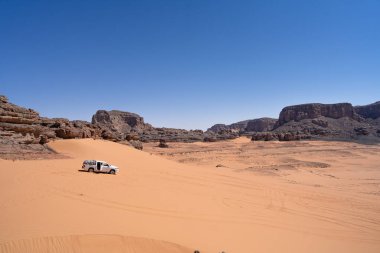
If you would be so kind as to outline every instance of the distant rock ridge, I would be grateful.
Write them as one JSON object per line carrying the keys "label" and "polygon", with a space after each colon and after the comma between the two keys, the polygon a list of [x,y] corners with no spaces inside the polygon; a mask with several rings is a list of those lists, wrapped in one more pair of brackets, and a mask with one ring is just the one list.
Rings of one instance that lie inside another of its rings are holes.
{"label": "distant rock ridge", "polygon": [[241,121],[230,125],[220,124],[214,125],[205,132],[201,130],[189,130],[170,128],[157,128],[145,122],[139,114],[114,110],[110,111],[102,110],[97,111],[92,118],[92,122],[77,120],[72,121],[62,118],[49,118],[41,117],[38,112],[10,103],[5,96],[0,95],[0,157],[4,158],[21,157],[19,155],[55,153],[45,144],[54,139],[89,138],[101,138],[129,145],[139,149],[143,149],[142,142],[162,141],[169,142],[188,142],[203,141],[210,142],[235,138],[242,135],[252,136],[252,140],[279,140],[284,141],[308,139],[335,139],[354,140],[363,139],[373,141],[380,141],[380,101],[367,105],[353,107],[350,103],[322,104],[317,103],[288,106],[282,109],[278,119],[263,118]]}
{"label": "distant rock ridge", "polygon": [[129,138],[133,135],[135,139],[145,142],[160,141],[160,140],[170,142],[189,142],[202,141],[210,139],[220,140],[234,138],[238,136],[238,134],[234,134],[230,132],[220,133],[206,133],[201,130],[190,130],[170,128],[158,128],[144,122],[144,119],[140,115],[133,113],[114,110],[109,111],[99,110],[92,116],[92,124],[100,127],[103,131],[101,137],[107,139],[114,139],[118,141],[122,141]]}
{"label": "distant rock ridge", "polygon": [[350,118],[357,119],[358,118],[355,113],[354,107],[349,103],[326,104],[314,103],[305,104],[290,106],[283,108],[279,116],[278,125],[280,126],[284,124],[293,120],[296,121],[300,121],[304,119],[312,119],[320,117],[326,117],[330,118],[337,119],[344,117],[348,117]]}
{"label": "distant rock ridge", "polygon": [[221,131],[232,130],[230,131],[240,132],[244,130],[247,126],[247,125],[250,120],[244,120],[246,121],[242,121],[234,123],[229,125],[223,124],[216,124],[206,130],[208,131],[217,133]]}
{"label": "distant rock ridge", "polygon": [[[278,122],[271,133],[256,134],[251,138],[254,140],[264,140],[273,139],[278,140],[323,139],[363,140],[371,142],[376,142],[380,141],[380,120],[379,116],[380,112],[380,107],[378,102],[370,105],[353,107],[350,103],[325,104],[315,103],[290,106],[284,107],[280,113]],[[283,138],[284,134],[288,137]]]}
{"label": "distant rock ridge", "polygon": [[271,131],[274,127],[276,124],[278,120],[273,118],[258,118],[260,119],[256,119],[249,121],[245,129],[245,132],[258,132]]}
{"label": "distant rock ridge", "polygon": [[361,106],[355,106],[354,109],[357,114],[364,118],[367,118],[376,119],[380,117],[380,101],[367,105]]}
{"label": "distant rock ridge", "polygon": [[236,132],[240,134],[244,134],[250,132],[254,132],[271,131],[275,125],[277,121],[277,119],[269,118],[257,118],[259,119],[255,119],[242,121],[228,125],[222,124],[218,124],[214,125],[207,130],[207,132],[211,132],[218,133],[222,131],[229,131]]}
{"label": "distant rock ridge", "polygon": [[380,142],[380,101],[366,106],[353,106],[349,103],[324,104],[318,103],[313,103],[288,106],[281,110],[278,121],[270,118],[263,118],[252,120],[238,122],[241,128],[233,128],[234,124],[229,125],[219,124],[213,126],[207,130],[215,132],[226,131],[238,131],[240,135],[247,135],[252,136],[252,140],[257,141],[269,141],[273,140],[288,141],[308,139],[345,140],[365,140],[369,142]]}

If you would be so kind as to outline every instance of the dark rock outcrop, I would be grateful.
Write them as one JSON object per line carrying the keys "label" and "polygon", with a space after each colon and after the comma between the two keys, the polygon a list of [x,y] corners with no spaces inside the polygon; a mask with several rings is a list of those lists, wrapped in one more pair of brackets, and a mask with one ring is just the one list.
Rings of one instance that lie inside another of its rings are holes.
{"label": "dark rock outcrop", "polygon": [[364,118],[367,118],[376,119],[380,117],[380,101],[367,105],[361,106],[355,106],[354,109],[357,114]]}
{"label": "dark rock outcrop", "polygon": [[305,104],[285,107],[281,112],[279,116],[279,121],[271,132],[273,137],[266,133],[261,134],[255,133],[252,138],[254,140],[266,140],[270,139],[283,140],[306,139],[310,138],[315,139],[330,139],[353,140],[361,140],[364,136],[366,141],[374,142],[379,141],[377,131],[380,126],[380,121],[377,117],[378,102],[367,106],[354,107],[348,103],[340,103],[338,104]]}
{"label": "dark rock outcrop", "polygon": [[271,131],[274,127],[277,121],[277,119],[269,118],[260,118],[258,119],[250,120],[244,130],[246,132],[260,132]]}
{"label": "dark rock outcrop", "polygon": [[251,120],[244,120],[246,121],[242,121],[234,123],[229,125],[221,124],[216,124],[211,127],[208,130],[207,128],[207,132],[211,132],[218,133],[222,131],[228,131],[228,130],[232,132],[244,132],[248,124]]}
{"label": "dark rock outcrop", "polygon": [[119,133],[123,133],[126,134],[132,132],[141,133],[147,130],[151,130],[153,128],[150,124],[146,124],[143,118],[137,114],[133,113],[114,110],[110,111],[100,110],[93,115],[92,120],[92,124],[100,125],[101,127],[109,129],[114,130]]}
{"label": "dark rock outcrop", "polygon": [[130,140],[133,135],[134,140],[139,140],[143,142],[157,142],[164,139],[167,142],[190,142],[203,141],[206,136],[218,140],[228,139],[237,137],[238,133],[232,133],[232,131],[228,129],[219,131],[219,133],[209,132],[204,132],[201,130],[190,130],[170,128],[158,128],[144,122],[143,117],[133,113],[113,110],[113,111],[98,110],[92,118],[92,123],[95,125],[100,127],[103,131],[101,135],[104,139],[119,141]]}
{"label": "dark rock outcrop", "polygon": [[257,118],[259,119],[248,120],[242,121],[228,125],[222,124],[217,124],[208,129],[207,132],[228,135],[228,133],[233,134],[238,134],[242,135],[247,134],[254,132],[256,132],[271,131],[275,125],[277,121],[277,119],[269,118]]}
{"label": "dark rock outcrop", "polygon": [[161,139],[159,142],[158,147],[163,148],[169,148],[169,146],[166,142],[165,140]]}
{"label": "dark rock outcrop", "polygon": [[151,128],[153,129],[146,130],[143,132],[139,134],[140,138],[143,142],[157,142],[161,140],[165,140],[167,142],[192,142],[201,141],[203,140],[204,132],[201,130],[190,130],[170,128]]}
{"label": "dark rock outcrop", "polygon": [[279,117],[278,126],[280,126],[288,122],[293,121],[300,121],[304,119],[313,119],[321,117],[325,117],[330,118],[337,119],[345,117],[356,119],[358,118],[355,113],[354,108],[350,103],[328,104],[323,104],[313,103],[311,104],[306,104],[290,106],[284,108],[280,113]]}
{"label": "dark rock outcrop", "polygon": [[229,130],[231,128],[227,125],[223,124],[216,124],[206,130],[209,132],[212,132],[217,133],[221,131]]}
{"label": "dark rock outcrop", "polygon": [[295,141],[299,140],[310,139],[311,135],[301,133],[297,132],[283,132],[279,133],[275,132],[261,132],[257,133],[252,134],[252,141],[271,141],[275,140],[282,141]]}

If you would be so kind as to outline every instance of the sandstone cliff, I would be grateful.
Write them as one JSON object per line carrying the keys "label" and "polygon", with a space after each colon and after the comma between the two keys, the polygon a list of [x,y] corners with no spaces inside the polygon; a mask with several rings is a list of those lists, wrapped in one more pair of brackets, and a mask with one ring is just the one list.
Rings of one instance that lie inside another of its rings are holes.
{"label": "sandstone cliff", "polygon": [[284,140],[317,139],[331,139],[354,140],[379,141],[380,133],[380,120],[375,119],[380,112],[379,104],[375,103],[367,106],[354,107],[348,103],[340,103],[336,104],[306,104],[290,106],[283,108],[279,116],[279,120],[272,132],[258,133],[253,134],[252,140]]}
{"label": "sandstone cliff", "polygon": [[305,119],[312,119],[317,118],[322,116],[330,118],[337,119],[344,117],[357,118],[353,106],[349,103],[327,104],[312,103],[310,104],[306,104],[290,106],[283,108],[281,112],[280,112],[278,124],[280,126],[288,122],[293,121],[299,121]]}
{"label": "sandstone cliff", "polygon": [[66,119],[58,118],[51,119],[42,117],[41,118],[38,112],[8,102],[8,99],[4,96],[0,96],[0,142],[1,146],[0,151],[0,157],[11,158],[14,156],[26,156],[36,154],[44,154],[48,155],[54,152],[45,145],[49,140],[57,138],[87,138],[99,136],[101,132],[100,128],[94,126],[88,122],[82,121],[70,121]]}

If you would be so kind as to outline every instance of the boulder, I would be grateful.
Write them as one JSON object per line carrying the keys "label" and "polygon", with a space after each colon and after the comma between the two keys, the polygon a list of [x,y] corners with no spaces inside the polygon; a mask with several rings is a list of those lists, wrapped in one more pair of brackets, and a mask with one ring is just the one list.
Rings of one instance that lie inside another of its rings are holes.
{"label": "boulder", "polygon": [[143,145],[141,141],[137,140],[130,140],[129,142],[132,147],[134,147],[134,148],[139,150],[143,150]]}
{"label": "boulder", "polygon": [[165,140],[161,139],[159,142],[158,147],[163,148],[168,148],[169,146],[166,142]]}
{"label": "boulder", "polygon": [[205,142],[215,142],[218,140],[214,137],[206,137],[202,140]]}
{"label": "boulder", "polygon": [[320,119],[314,119],[313,118],[312,123],[318,126],[320,126],[324,128],[328,127],[328,122],[324,120]]}
{"label": "boulder", "polygon": [[366,136],[370,134],[369,130],[367,128],[363,127],[357,127],[359,128],[355,128],[354,131],[355,131],[357,135],[362,135]]}

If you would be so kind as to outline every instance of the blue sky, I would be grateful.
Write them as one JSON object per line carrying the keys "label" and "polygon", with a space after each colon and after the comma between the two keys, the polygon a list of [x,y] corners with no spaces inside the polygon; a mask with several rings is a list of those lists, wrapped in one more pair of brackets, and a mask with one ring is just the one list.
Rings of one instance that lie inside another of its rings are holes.
{"label": "blue sky", "polygon": [[42,116],[90,120],[97,109],[117,109],[138,113],[155,126],[176,127],[190,129],[204,129],[216,123],[228,123],[265,116],[277,117],[283,106],[295,104],[313,102],[331,103],[340,102],[350,102],[355,105],[371,103],[380,100],[380,0],[351,1],[347,0],[285,1],[226,1],[220,0],[156,1],[78,1],[0,0],[0,93],[9,97],[12,102],[38,110]]}

